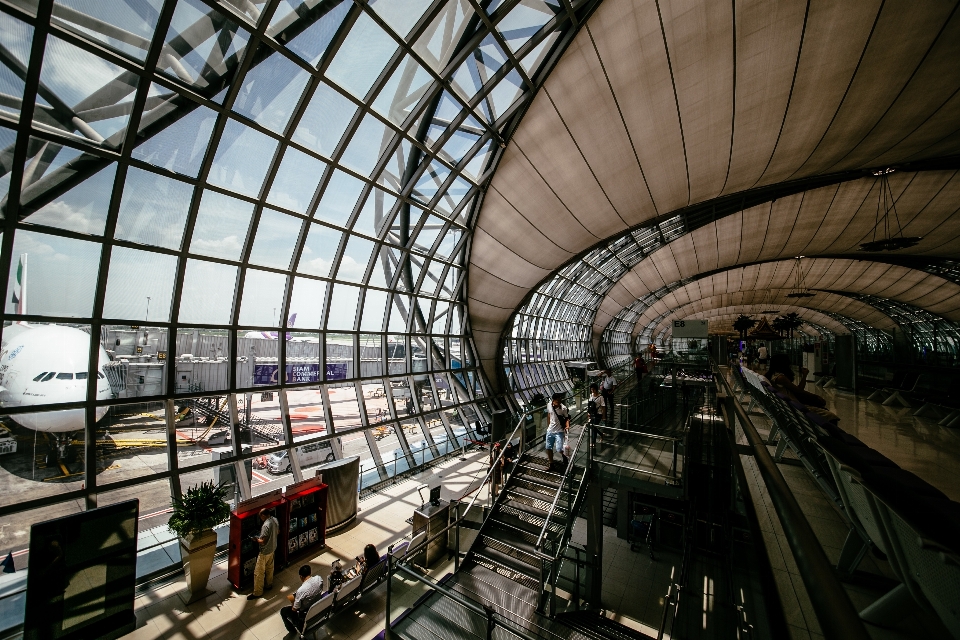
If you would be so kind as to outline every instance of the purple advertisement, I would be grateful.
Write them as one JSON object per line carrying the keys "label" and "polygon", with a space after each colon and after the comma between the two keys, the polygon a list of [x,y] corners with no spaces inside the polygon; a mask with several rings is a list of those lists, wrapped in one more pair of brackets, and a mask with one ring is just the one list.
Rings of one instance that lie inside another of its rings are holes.
{"label": "purple advertisement", "polygon": [[[313,364],[302,364],[286,365],[285,370],[286,383],[296,383],[319,382],[319,365],[315,363]],[[254,385],[274,385],[278,384],[278,365],[274,364],[254,365]],[[328,373],[330,365],[327,366]]]}
{"label": "purple advertisement", "polygon": [[327,381],[336,380],[345,380],[347,377],[347,363],[327,363],[325,372]]}

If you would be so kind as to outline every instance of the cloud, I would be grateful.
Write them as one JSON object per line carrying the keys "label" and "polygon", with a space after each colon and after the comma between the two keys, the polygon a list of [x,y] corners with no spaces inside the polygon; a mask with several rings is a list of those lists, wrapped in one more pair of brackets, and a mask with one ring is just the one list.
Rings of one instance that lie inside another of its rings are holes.
{"label": "cloud", "polygon": [[329,275],[331,262],[321,257],[319,257],[305,262],[301,259],[299,271],[308,274],[324,277]]}
{"label": "cloud", "polygon": [[337,279],[357,282],[361,282],[366,268],[366,264],[360,264],[352,256],[344,255],[341,259],[340,265],[337,274]]}
{"label": "cloud", "polygon": [[242,241],[237,235],[231,235],[220,239],[211,240],[201,239],[194,237],[191,243],[191,251],[197,253],[216,256],[238,256],[242,250]]}

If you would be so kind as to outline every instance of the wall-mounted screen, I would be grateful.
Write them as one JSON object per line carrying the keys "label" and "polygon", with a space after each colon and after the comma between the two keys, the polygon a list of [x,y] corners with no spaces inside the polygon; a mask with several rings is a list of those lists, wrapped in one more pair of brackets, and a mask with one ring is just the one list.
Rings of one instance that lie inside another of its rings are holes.
{"label": "wall-mounted screen", "polygon": [[25,640],[116,637],[135,628],[134,607],[139,499],[120,503],[32,525],[29,550],[30,566],[28,575],[24,636]]}

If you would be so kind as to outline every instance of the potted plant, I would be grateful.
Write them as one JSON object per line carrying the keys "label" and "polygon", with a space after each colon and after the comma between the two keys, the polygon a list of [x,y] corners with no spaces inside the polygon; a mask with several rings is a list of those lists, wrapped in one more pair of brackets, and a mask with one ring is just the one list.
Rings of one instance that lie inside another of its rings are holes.
{"label": "potted plant", "polygon": [[173,512],[168,523],[169,530],[179,536],[186,580],[191,602],[207,595],[206,586],[209,578],[216,549],[217,537],[212,528],[227,521],[230,515],[230,508],[226,501],[227,487],[215,485],[211,482],[205,482],[187,489],[180,499],[173,500]]}

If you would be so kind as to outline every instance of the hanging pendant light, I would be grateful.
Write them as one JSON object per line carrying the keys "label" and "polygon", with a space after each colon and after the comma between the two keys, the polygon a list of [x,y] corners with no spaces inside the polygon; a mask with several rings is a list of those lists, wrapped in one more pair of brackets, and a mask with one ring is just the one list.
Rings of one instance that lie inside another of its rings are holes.
{"label": "hanging pendant light", "polygon": [[788,298],[805,298],[812,297],[816,294],[803,287],[804,276],[802,269],[802,264],[801,259],[805,256],[797,256],[795,259],[796,263],[794,272],[795,280],[795,285],[793,290],[785,296]]}
{"label": "hanging pendant light", "polygon": [[[895,207],[895,201],[887,176],[895,170],[888,168],[874,172],[878,179],[880,185],[876,221],[873,231],[873,241],[860,244],[859,251],[895,251],[914,246],[923,238],[916,236],[904,236]],[[882,226],[883,238],[877,240],[877,233]],[[891,235],[891,216],[893,223],[893,232]]]}

